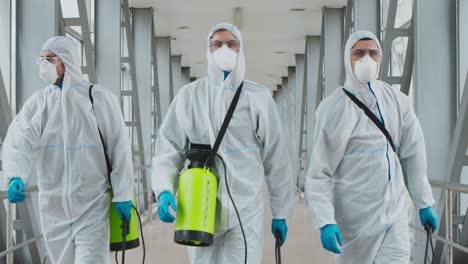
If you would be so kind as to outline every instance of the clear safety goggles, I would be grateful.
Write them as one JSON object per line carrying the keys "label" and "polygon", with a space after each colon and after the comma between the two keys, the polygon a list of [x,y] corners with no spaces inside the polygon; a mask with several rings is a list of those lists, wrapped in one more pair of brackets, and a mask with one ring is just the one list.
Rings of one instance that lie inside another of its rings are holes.
{"label": "clear safety goggles", "polygon": [[373,48],[365,48],[363,49],[352,49],[351,52],[351,59],[354,60],[358,60],[362,58],[367,55],[368,55],[373,59],[377,61],[378,59],[379,61],[382,55],[381,50]]}
{"label": "clear safety goggles", "polygon": [[36,59],[36,63],[40,65],[41,64],[45,61],[47,61],[52,64],[57,64],[61,61],[60,58],[61,57],[41,57],[43,56],[40,57]]}
{"label": "clear safety goggles", "polygon": [[210,40],[210,48],[215,49],[221,48],[224,44],[225,45],[230,48],[236,50],[239,48],[240,44],[241,43],[237,40],[232,39],[234,40],[225,41],[225,42],[218,40]]}

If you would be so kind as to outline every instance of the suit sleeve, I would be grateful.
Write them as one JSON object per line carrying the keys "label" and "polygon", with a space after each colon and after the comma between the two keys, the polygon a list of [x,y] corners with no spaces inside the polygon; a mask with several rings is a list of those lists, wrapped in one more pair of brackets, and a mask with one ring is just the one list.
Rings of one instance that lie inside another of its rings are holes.
{"label": "suit sleeve", "polygon": [[352,111],[346,111],[345,103],[342,99],[338,104],[331,104],[327,102],[321,105],[316,113],[313,136],[313,146],[306,179],[306,195],[308,203],[312,213],[312,216],[317,228],[321,228],[328,224],[336,224],[334,202],[334,175],[344,156],[352,130],[352,125],[356,122],[356,118]]}
{"label": "suit sleeve", "polygon": [[292,216],[295,208],[295,187],[294,176],[292,172],[288,155],[288,149],[283,124],[281,121],[276,104],[270,94],[265,95],[267,108],[260,113],[257,134],[260,139],[263,146],[263,162],[269,195],[270,204],[272,215],[274,219],[284,219]]}
{"label": "suit sleeve", "polygon": [[435,203],[427,175],[427,167],[425,143],[424,136],[419,122],[408,98],[404,97],[403,104],[405,108],[403,118],[401,145],[399,151],[399,157],[406,180],[408,190],[416,207],[420,209],[428,207]]}
{"label": "suit sleeve", "polygon": [[130,140],[125,123],[120,105],[116,96],[107,91],[103,91],[97,92],[98,88],[94,93],[95,101],[94,106],[97,123],[102,133],[107,148],[112,169],[110,176],[114,195],[113,202],[118,202],[131,201],[134,189],[134,177],[132,156]]}
{"label": "suit sleeve", "polygon": [[179,173],[185,164],[187,143],[187,136],[181,124],[181,117],[182,113],[178,108],[184,102],[181,102],[182,97],[185,93],[185,89],[182,88],[172,102],[161,126],[158,134],[155,146],[155,155],[152,161],[152,188],[156,196],[159,197],[159,194],[165,191],[169,191],[174,195],[177,189],[176,185]]}
{"label": "suit sleeve", "polygon": [[34,163],[34,158],[35,152],[39,146],[40,138],[40,127],[33,122],[33,118],[39,107],[41,97],[37,95],[32,97],[26,102],[21,110],[13,120],[9,127],[8,131],[3,143],[2,164],[6,186],[12,178],[17,177],[21,178],[26,183],[33,173],[35,168]]}

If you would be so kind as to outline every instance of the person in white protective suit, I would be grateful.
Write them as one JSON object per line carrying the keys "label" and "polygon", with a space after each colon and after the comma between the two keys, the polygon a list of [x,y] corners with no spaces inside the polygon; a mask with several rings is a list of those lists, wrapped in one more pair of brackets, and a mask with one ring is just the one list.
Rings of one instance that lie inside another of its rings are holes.
{"label": "person in white protective suit", "polygon": [[306,194],[315,224],[321,230],[321,240],[324,248],[337,254],[337,263],[358,264],[379,263],[409,263],[410,253],[407,202],[407,190],[419,212],[422,225],[429,224],[437,230],[437,217],[432,208],[434,201],[426,173],[426,160],[424,136],[409,98],[398,90],[377,79],[382,52],[378,39],[370,32],[360,31],[352,34],[346,43],[344,61],[346,72],[346,80],[344,88],[368,107],[389,132],[395,147],[394,151],[383,133],[359,107],[345,93],[342,88],[336,89],[320,104],[316,112],[312,154],[306,181]]}
{"label": "person in white protective suit", "polygon": [[53,37],[44,43],[39,60],[41,78],[50,85],[33,94],[26,102],[10,126],[4,142],[3,155],[3,164],[4,174],[9,184],[8,195],[10,202],[21,202],[24,198],[24,186],[32,175],[37,175],[39,191],[39,210],[45,244],[50,262],[62,264],[77,263],[109,263],[109,207],[111,202],[108,187],[108,175],[104,153],[98,130],[99,125],[112,167],[111,178],[114,195],[113,200],[120,217],[125,216],[129,221],[133,186],[133,171],[129,139],[117,98],[106,89],[95,85],[93,90],[94,106],[93,110],[89,96],[90,83],[83,78],[78,58],[77,48],[72,39],[65,37]]}
{"label": "person in white protective suit", "polygon": [[[263,185],[266,178],[272,215],[272,232],[280,230],[282,242],[286,239],[287,228],[285,219],[293,214],[295,202],[294,180],[289,163],[287,147],[282,124],[270,90],[255,83],[244,79],[245,65],[241,32],[234,26],[227,23],[216,24],[209,34],[207,44],[208,76],[184,86],[178,93],[171,105],[159,132],[153,166],[152,187],[158,200],[158,215],[163,222],[172,222],[175,218],[169,211],[169,206],[176,210],[174,195],[177,190],[176,181],[186,159],[187,141],[196,144],[209,144],[213,146],[230,104],[238,87],[244,82],[239,101],[218,152],[226,163],[228,184],[239,212],[246,236],[248,251],[248,263],[261,263],[263,243]],[[188,247],[191,264],[205,263],[244,263],[244,243],[238,219],[227,192],[224,177],[219,177],[218,202],[213,246],[205,247]],[[223,172],[223,164],[216,160],[217,171]]]}

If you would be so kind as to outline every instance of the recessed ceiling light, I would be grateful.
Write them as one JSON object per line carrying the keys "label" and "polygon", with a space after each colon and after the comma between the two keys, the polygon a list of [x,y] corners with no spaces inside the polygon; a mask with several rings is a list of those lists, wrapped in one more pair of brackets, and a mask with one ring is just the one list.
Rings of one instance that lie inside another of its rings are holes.
{"label": "recessed ceiling light", "polygon": [[175,29],[177,30],[188,30],[191,28],[188,26],[180,26]]}
{"label": "recessed ceiling light", "polygon": [[288,52],[282,51],[276,51],[275,54],[285,54]]}
{"label": "recessed ceiling light", "polygon": [[204,64],[206,62],[200,61],[198,62],[195,63],[197,64]]}
{"label": "recessed ceiling light", "polygon": [[270,77],[275,77],[277,75],[271,74],[266,75]]}
{"label": "recessed ceiling light", "polygon": [[306,8],[291,8],[290,11],[295,12],[303,12],[307,10]]}

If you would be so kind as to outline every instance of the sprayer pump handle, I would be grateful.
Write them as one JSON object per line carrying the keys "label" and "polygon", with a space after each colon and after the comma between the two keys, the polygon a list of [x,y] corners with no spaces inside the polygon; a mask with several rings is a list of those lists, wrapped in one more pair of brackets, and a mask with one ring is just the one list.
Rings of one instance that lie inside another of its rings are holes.
{"label": "sprayer pump handle", "polygon": [[424,230],[428,233],[433,233],[434,230],[432,226],[428,221],[424,226]]}

